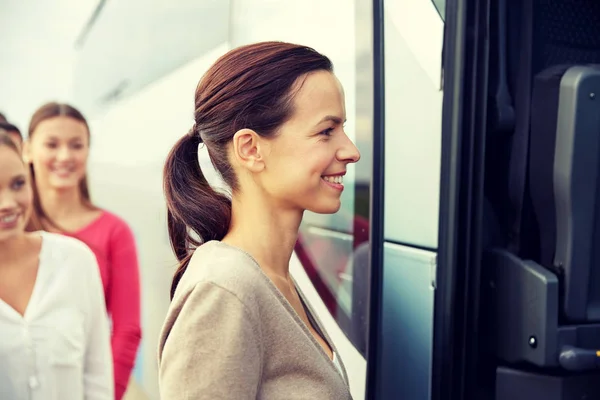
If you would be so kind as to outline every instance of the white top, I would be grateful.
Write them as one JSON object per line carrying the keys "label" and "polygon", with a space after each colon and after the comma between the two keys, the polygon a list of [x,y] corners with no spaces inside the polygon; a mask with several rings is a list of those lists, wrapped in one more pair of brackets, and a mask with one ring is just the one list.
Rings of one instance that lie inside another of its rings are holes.
{"label": "white top", "polygon": [[99,269],[93,252],[80,241],[57,234],[41,232],[42,240],[38,272],[32,295],[23,317],[0,298],[0,399],[25,400],[114,400],[114,387],[109,328]]}

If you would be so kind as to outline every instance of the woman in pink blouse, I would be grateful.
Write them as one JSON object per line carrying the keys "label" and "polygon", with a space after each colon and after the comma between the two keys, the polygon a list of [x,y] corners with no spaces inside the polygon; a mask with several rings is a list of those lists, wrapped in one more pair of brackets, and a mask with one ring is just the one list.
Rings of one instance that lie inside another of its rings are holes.
{"label": "woman in pink blouse", "polygon": [[111,340],[114,366],[115,398],[120,400],[126,390],[141,339],[140,316],[140,293],[138,261],[134,237],[130,228],[120,217],[97,207],[91,201],[86,178],[86,166],[89,153],[90,135],[88,124],[82,114],[75,108],[66,104],[48,103],[37,110],[32,117],[29,128],[29,136],[24,147],[24,155],[30,166],[33,179],[34,197],[34,215],[30,224],[30,230],[42,229],[59,233],[76,238],[87,244],[95,254],[100,268],[107,310],[112,322]]}

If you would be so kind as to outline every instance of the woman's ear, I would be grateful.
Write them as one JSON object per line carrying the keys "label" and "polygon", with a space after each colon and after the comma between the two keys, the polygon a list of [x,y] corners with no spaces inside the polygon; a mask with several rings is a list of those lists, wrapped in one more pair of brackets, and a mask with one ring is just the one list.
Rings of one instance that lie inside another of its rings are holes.
{"label": "woman's ear", "polygon": [[265,143],[257,133],[250,129],[241,129],[235,133],[232,142],[232,150],[233,161],[240,166],[252,172],[260,172],[265,168],[264,160]]}
{"label": "woman's ear", "polygon": [[28,164],[31,162],[31,154],[30,156],[31,148],[30,142],[29,140],[25,140],[23,141],[22,150],[22,158],[25,163]]}

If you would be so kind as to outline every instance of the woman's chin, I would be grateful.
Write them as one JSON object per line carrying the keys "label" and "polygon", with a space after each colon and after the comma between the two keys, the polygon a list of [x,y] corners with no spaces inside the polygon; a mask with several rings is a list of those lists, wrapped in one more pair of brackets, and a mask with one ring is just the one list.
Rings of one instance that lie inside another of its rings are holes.
{"label": "woman's chin", "polygon": [[340,199],[336,199],[338,200],[323,202],[319,204],[315,204],[306,210],[319,214],[334,214],[339,211],[341,207],[341,203]]}
{"label": "woman's chin", "polygon": [[66,178],[52,177],[49,181],[49,187],[56,190],[67,190],[72,189],[77,187],[79,182],[77,179],[73,178]]}

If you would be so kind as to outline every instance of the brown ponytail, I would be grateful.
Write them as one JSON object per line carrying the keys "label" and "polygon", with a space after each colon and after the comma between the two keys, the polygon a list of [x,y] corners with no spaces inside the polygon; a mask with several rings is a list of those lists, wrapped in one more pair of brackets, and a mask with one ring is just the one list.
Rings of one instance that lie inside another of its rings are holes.
{"label": "brown ponytail", "polygon": [[192,136],[188,134],[181,138],[169,153],[164,169],[164,190],[168,206],[167,214],[169,235],[172,248],[180,263],[173,280],[171,290],[171,299],[174,295],[176,287],[187,267],[194,248],[198,247],[201,243],[190,235],[189,228],[204,242],[212,240],[221,240],[227,232],[231,216],[231,202],[226,196],[215,191],[210,185],[202,173],[198,160],[198,147],[200,142],[198,133]]}
{"label": "brown ponytail", "polygon": [[[245,127],[266,138],[275,135],[279,127],[292,116],[294,95],[307,73],[321,70],[332,72],[332,64],[328,58],[309,47],[280,42],[262,42],[233,49],[216,61],[199,82],[195,96],[195,124],[190,133],[179,140],[169,154],[164,170],[164,187],[168,209],[168,226],[171,245],[180,263],[171,287],[171,299],[188,264],[194,249],[203,243],[212,240],[222,240],[228,231],[231,218],[231,200],[212,189],[201,171],[198,160],[198,145],[204,141],[213,165],[235,194],[238,184],[228,156],[228,145],[237,131]],[[199,236],[199,240],[190,236],[192,231]]]}

